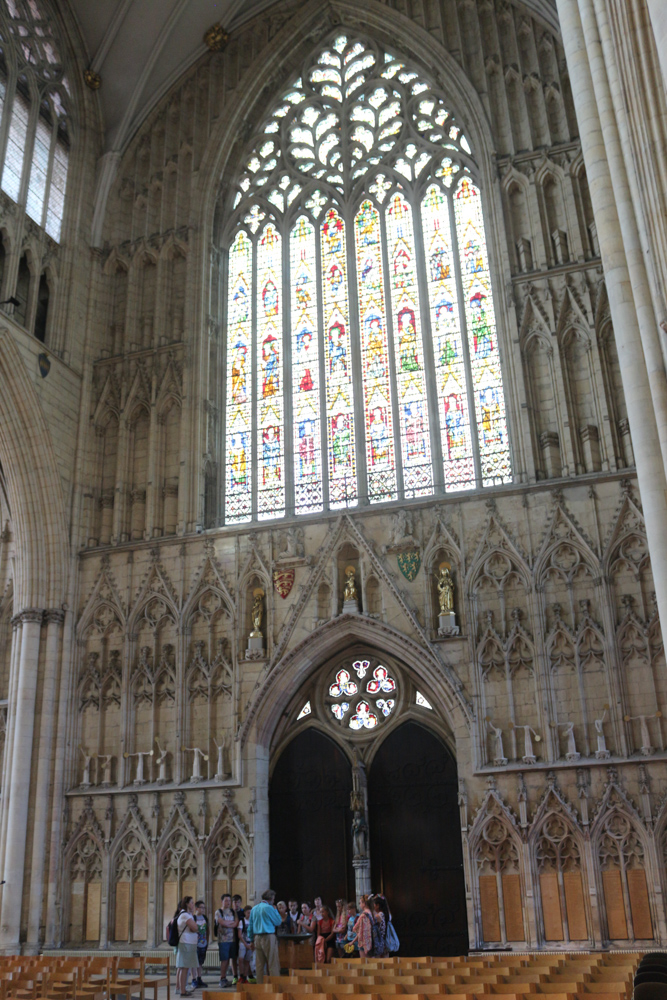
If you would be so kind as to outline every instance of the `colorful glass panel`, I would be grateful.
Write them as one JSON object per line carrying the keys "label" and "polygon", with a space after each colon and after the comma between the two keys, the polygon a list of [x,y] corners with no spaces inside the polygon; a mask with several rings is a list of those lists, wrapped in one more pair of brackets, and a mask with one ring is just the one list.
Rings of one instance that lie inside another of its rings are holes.
{"label": "colorful glass panel", "polygon": [[295,503],[296,514],[322,511],[323,501],[320,422],[320,395],[319,340],[317,317],[318,294],[316,276],[316,240],[315,229],[305,217],[300,217],[292,231],[290,249],[291,257],[292,377]]}
{"label": "colorful glass panel", "polygon": [[250,520],[252,512],[251,410],[252,360],[252,245],[245,231],[240,231],[231,247],[229,256],[228,329],[227,426],[227,452],[225,514],[227,523],[237,523]]}
{"label": "colorful glass panel", "polygon": [[259,519],[282,516],[285,512],[283,390],[283,337],[282,306],[283,296],[282,273],[282,241],[274,225],[269,223],[262,232],[257,245],[257,293],[256,302],[257,324],[257,514]]}
{"label": "colorful glass panel", "polygon": [[366,200],[361,205],[355,219],[355,233],[359,310],[359,327],[361,332],[364,402],[369,499],[371,503],[397,499],[397,494],[389,363],[380,223],[379,213],[370,201]]}
{"label": "colorful glass panel", "polygon": [[391,198],[386,210],[388,252],[391,280],[391,303],[394,332],[400,434],[403,469],[404,493],[406,498],[430,495],[433,490],[433,482],[428,413],[424,369],[424,360],[415,257],[415,243],[411,209],[402,193],[397,192]]}
{"label": "colorful glass panel", "polygon": [[457,187],[454,200],[455,216],[463,285],[464,306],[467,325],[472,377],[472,386],[478,432],[483,486],[511,482],[511,466],[505,404],[488,259],[484,230],[480,190],[465,175]]}
{"label": "colorful glass panel", "polygon": [[475,477],[463,342],[453,259],[449,206],[447,198],[438,186],[432,185],[427,191],[422,203],[422,223],[425,251],[430,315],[436,373],[436,379],[446,490],[451,491],[475,488]]}
{"label": "colorful glass panel", "polygon": [[321,228],[322,273],[326,390],[327,439],[330,505],[332,509],[344,508],[357,502],[357,490],[353,401],[353,379],[350,346],[345,224],[334,207],[327,209]]}

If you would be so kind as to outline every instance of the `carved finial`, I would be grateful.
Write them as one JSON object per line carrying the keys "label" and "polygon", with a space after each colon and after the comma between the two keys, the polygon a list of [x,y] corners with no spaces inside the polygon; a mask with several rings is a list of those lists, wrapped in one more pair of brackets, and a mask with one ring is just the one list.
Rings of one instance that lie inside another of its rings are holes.
{"label": "carved finial", "polygon": [[138,795],[135,793],[131,793],[129,797],[129,803],[130,807],[134,807],[138,806]]}
{"label": "carved finial", "polygon": [[618,771],[616,767],[612,765],[608,765],[606,769],[607,775],[607,784],[618,784]]}
{"label": "carved finial", "polygon": [[511,617],[517,626],[520,624],[523,614],[522,609],[516,607],[511,610]]}
{"label": "carved finial", "polygon": [[626,614],[631,614],[635,603],[635,598],[631,595],[625,594],[621,596],[621,603],[624,609]]}
{"label": "carved finial", "polygon": [[497,791],[497,780],[495,775],[489,775],[487,778],[487,786],[490,791]]}
{"label": "carved finial", "polygon": [[583,615],[590,615],[590,603],[591,603],[589,599],[580,599],[579,604],[580,610]]}
{"label": "carved finial", "polygon": [[547,783],[550,789],[554,790],[557,784],[557,779],[555,771],[551,770],[547,774]]}
{"label": "carved finial", "polygon": [[185,795],[183,791],[176,791],[174,794],[174,804],[178,806],[183,806],[185,803]]}

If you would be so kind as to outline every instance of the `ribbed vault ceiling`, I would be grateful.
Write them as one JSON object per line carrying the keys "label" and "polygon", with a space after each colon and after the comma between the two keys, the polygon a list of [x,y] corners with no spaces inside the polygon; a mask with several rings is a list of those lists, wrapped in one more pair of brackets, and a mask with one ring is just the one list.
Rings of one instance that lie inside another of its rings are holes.
{"label": "ribbed vault ceiling", "polygon": [[[69,0],[79,22],[87,50],[90,67],[102,76],[102,85],[99,94],[105,129],[105,152],[121,151],[149,111],[178,77],[204,52],[203,35],[212,24],[220,21],[229,33],[261,11],[281,3],[274,0]],[[557,24],[555,0],[523,0],[523,5],[539,15],[554,28]]]}

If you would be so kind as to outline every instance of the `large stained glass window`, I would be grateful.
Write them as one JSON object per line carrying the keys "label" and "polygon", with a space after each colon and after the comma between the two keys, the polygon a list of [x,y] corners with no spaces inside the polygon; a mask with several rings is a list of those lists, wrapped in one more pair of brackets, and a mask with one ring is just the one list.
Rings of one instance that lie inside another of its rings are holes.
{"label": "large stained glass window", "polygon": [[478,171],[468,141],[435,88],[400,58],[374,44],[339,33],[310,58],[259,129],[231,197],[225,241],[230,250],[227,287],[225,521],[231,523],[408,499],[511,482],[512,475],[502,376]]}

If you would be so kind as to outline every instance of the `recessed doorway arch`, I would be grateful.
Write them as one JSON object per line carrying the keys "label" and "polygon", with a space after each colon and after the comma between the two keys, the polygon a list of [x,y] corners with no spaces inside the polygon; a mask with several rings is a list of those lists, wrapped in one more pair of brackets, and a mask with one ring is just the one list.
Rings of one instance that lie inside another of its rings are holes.
{"label": "recessed doorway arch", "polygon": [[457,804],[458,784],[456,761],[443,742],[430,727],[409,719],[386,735],[373,757],[368,774],[370,849],[373,888],[387,896],[401,943],[401,955],[449,955],[466,953],[468,948],[467,918],[459,812]]}
{"label": "recessed doorway arch", "polygon": [[[469,947],[454,735],[442,710],[438,689],[392,653],[383,655],[375,644],[349,643],[320,662],[295,690],[273,734],[269,794],[270,880],[282,898],[292,896],[303,902],[318,894],[332,907],[338,897],[355,898],[351,799],[353,762],[360,764],[367,797],[372,891],[385,891],[393,912],[403,955],[464,953]],[[368,702],[365,716],[359,709],[360,698]],[[376,722],[366,728],[364,722],[374,713]]]}

